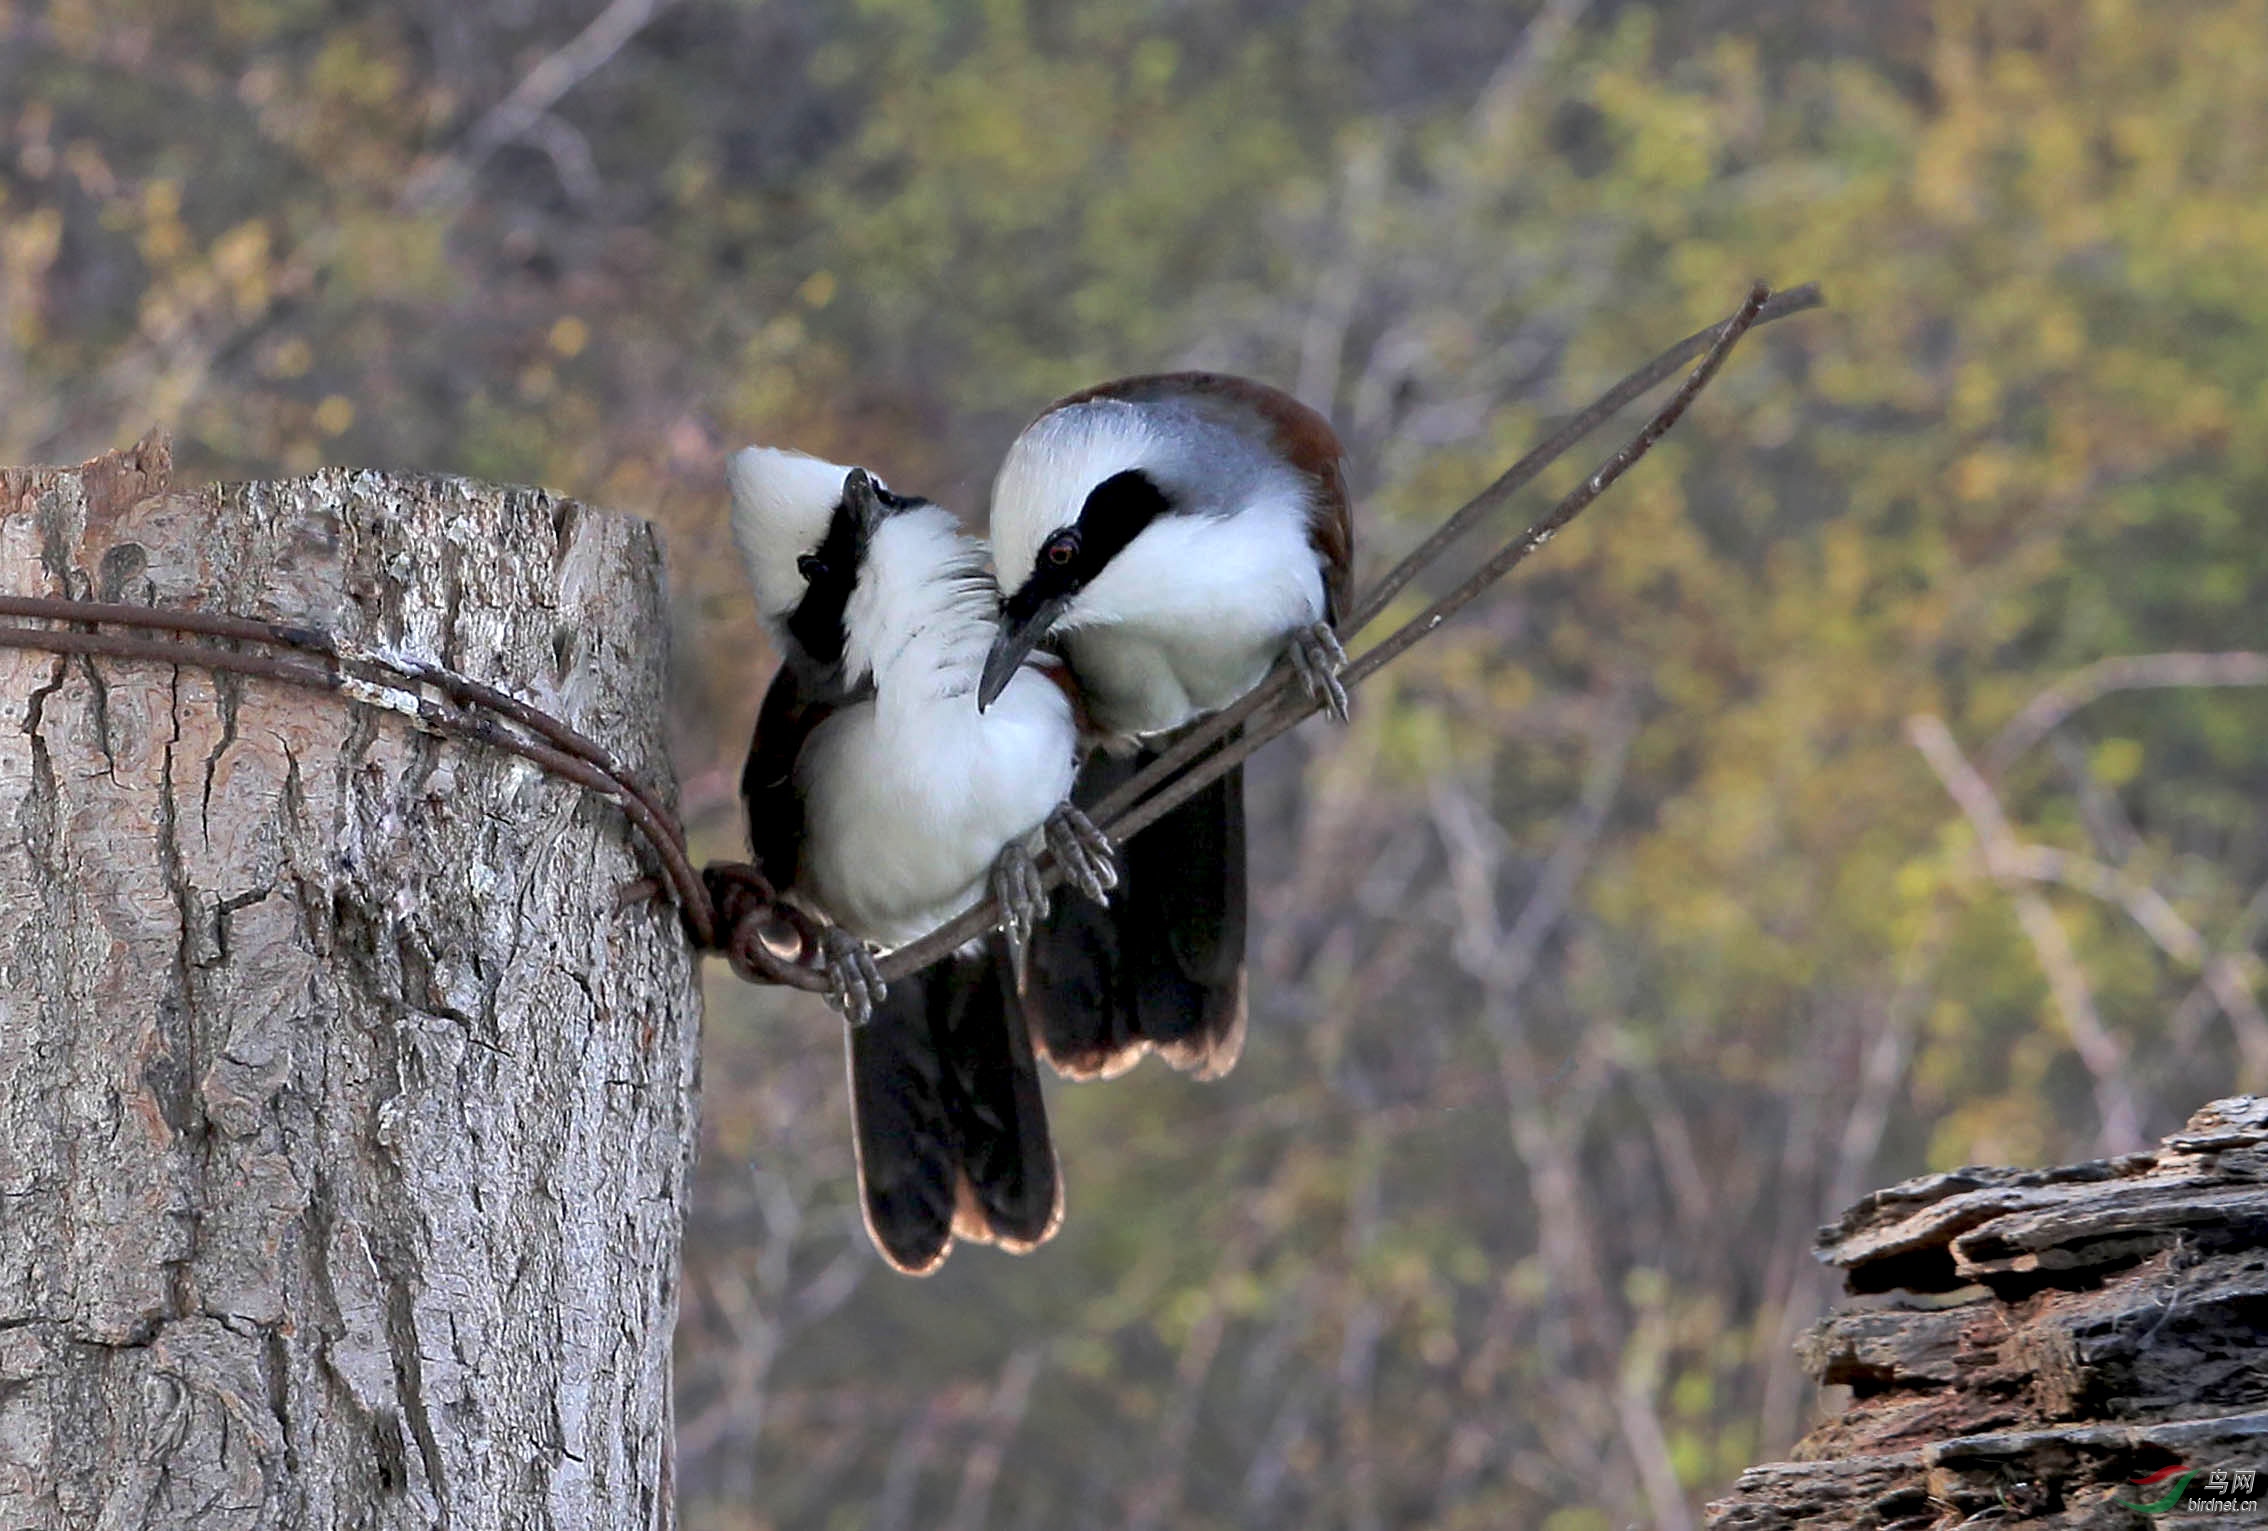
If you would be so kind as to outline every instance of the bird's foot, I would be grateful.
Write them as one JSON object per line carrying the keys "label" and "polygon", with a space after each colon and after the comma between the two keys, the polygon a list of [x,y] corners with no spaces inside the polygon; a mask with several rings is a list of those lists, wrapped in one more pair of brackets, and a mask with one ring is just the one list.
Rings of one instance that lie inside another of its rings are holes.
{"label": "bird's foot", "polygon": [[864,1026],[871,1018],[874,1008],[885,999],[888,991],[871,952],[863,942],[840,927],[828,923],[820,934],[820,956],[831,980],[827,998],[852,1027]]}
{"label": "bird's foot", "polygon": [[1065,801],[1052,812],[1043,827],[1046,841],[1056,865],[1062,869],[1066,881],[1097,903],[1108,903],[1109,894],[1119,883],[1115,848],[1107,836],[1078,808]]}
{"label": "bird's foot", "polygon": [[1034,857],[1019,838],[1003,848],[995,862],[991,877],[992,891],[1002,910],[1002,926],[1011,950],[1019,958],[1040,920],[1046,915],[1050,903]]}
{"label": "bird's foot", "polygon": [[1294,634],[1287,650],[1292,667],[1310,698],[1336,721],[1346,723],[1350,714],[1349,697],[1338,675],[1348,662],[1347,656],[1333,628],[1327,622],[1318,622]]}

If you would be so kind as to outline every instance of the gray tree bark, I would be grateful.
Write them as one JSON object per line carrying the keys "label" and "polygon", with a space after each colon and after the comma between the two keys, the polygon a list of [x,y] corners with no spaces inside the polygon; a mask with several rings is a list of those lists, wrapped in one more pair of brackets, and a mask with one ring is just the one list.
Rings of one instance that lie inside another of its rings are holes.
{"label": "gray tree bark", "polygon": [[[0,1527],[649,1527],[670,1525],[670,1362],[681,1215],[694,1133],[698,1007],[693,956],[666,906],[616,910],[615,889],[642,872],[630,831],[614,806],[500,751],[447,739],[339,697],[181,667],[0,649]],[[71,469],[0,471],[0,591],[170,604],[324,627],[370,648],[435,661],[555,711],[649,780],[669,781],[661,736],[665,637],[660,548],[649,525],[528,490],[361,471],[172,493],[162,443]]]}

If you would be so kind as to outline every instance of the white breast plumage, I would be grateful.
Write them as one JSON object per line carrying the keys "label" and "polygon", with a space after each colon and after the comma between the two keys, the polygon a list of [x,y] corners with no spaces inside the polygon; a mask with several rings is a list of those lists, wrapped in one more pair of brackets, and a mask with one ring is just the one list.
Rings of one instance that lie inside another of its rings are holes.
{"label": "white breast plumage", "polygon": [[871,672],[875,694],[824,722],[806,745],[796,768],[808,815],[806,850],[810,894],[824,911],[861,937],[891,946],[916,938],[976,903],[1002,846],[1031,837],[1071,788],[1078,734],[1068,698],[1036,665],[1020,671],[990,711],[979,713],[973,695],[993,629],[994,600],[975,548],[943,512],[927,507],[894,516],[879,529],[850,614],[852,668]]}

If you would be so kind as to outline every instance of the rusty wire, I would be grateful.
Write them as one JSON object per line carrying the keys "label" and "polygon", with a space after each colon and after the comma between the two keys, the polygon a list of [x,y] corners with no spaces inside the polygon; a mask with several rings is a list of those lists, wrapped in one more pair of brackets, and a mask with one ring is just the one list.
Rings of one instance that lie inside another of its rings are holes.
{"label": "rusty wire", "polygon": [[[265,679],[305,689],[340,694],[359,704],[402,714],[433,732],[505,750],[617,803],[659,857],[663,879],[697,948],[723,951],[745,977],[821,991],[825,974],[776,950],[763,936],[765,920],[778,917],[803,936],[809,923],[782,912],[751,869],[721,870],[711,879],[692,867],[681,824],[660,795],[616,763],[604,747],[546,712],[495,688],[426,662],[376,654],[319,629],[215,613],[51,597],[0,595],[0,617],[73,624],[61,629],[0,622],[0,647],[197,667]],[[248,651],[209,643],[96,631],[100,626],[183,633],[284,652]],[[719,893],[726,897],[731,921],[719,921]]]}
{"label": "rusty wire", "polygon": [[[360,648],[317,628],[221,614],[63,598],[0,595],[1,647],[206,668],[344,696],[358,704],[403,714],[433,732],[505,750],[617,803],[660,861],[659,889],[670,894],[697,949],[721,951],[742,978],[822,992],[830,979],[812,960],[820,947],[815,920],[782,899],[755,867],[739,862],[693,868],[681,824],[662,796],[619,765],[601,745],[539,708],[440,666]],[[1699,353],[1703,360],[1645,426],[1548,512],[1448,592],[1355,659],[1340,678],[1350,690],[1433,631],[1546,542],[1633,465],[1680,417],[1750,327],[1821,305],[1819,290],[1811,283],[1775,296],[1759,282],[1735,316],[1686,338],[1616,385],[1448,518],[1358,601],[1342,632],[1352,638],[1453,542],[1603,423]],[[1316,710],[1281,667],[1237,704],[1210,717],[1091,812],[1114,842],[1136,834]],[[998,905],[988,899],[935,931],[884,956],[878,965],[885,980],[916,972],[999,922]],[[100,632],[103,627],[190,634],[212,642]],[[1043,887],[1059,886],[1061,872],[1043,864]]]}

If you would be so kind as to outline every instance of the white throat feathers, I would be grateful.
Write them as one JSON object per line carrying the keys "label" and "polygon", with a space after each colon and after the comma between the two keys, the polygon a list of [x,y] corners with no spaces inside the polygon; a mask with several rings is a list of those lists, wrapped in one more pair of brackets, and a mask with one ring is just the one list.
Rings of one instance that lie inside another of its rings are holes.
{"label": "white throat feathers", "polygon": [[884,705],[973,694],[998,611],[998,596],[980,545],[961,531],[953,515],[927,502],[888,515],[871,534],[854,590],[845,608],[843,660],[846,682],[855,687],[871,678]]}

